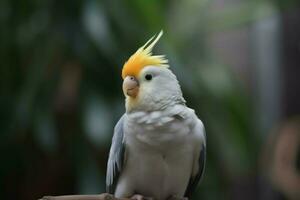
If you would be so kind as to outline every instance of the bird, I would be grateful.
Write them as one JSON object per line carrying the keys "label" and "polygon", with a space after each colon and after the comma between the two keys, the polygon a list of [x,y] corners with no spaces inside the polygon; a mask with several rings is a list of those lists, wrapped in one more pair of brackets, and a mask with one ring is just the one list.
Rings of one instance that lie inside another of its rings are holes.
{"label": "bird", "polygon": [[206,135],[204,126],[201,120],[196,115],[194,110],[188,107],[182,93],[180,85],[176,76],[170,69],[169,63],[165,55],[153,55],[152,49],[164,33],[161,31],[152,37],[130,57],[123,66],[121,75],[123,80],[122,88],[125,98],[125,112],[121,117],[115,126],[107,164],[106,183],[106,191],[118,198],[129,198],[133,200],[153,199],[158,200],[185,199],[190,198],[195,192],[198,184],[203,177],[206,159]]}

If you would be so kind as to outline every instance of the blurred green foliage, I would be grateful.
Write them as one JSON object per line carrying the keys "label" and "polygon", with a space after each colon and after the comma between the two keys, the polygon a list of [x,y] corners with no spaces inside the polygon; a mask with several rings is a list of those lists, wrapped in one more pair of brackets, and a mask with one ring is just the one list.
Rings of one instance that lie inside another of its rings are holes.
{"label": "blurred green foliage", "polygon": [[[256,164],[259,147],[259,130],[255,126],[250,93],[241,77],[230,67],[214,56],[208,43],[211,34],[220,31],[234,29],[260,19],[252,14],[263,1],[243,1],[236,7],[225,7],[218,13],[211,13],[211,2],[202,0],[180,1],[115,1],[80,0],[74,1],[17,1],[1,0],[0,5],[0,53],[1,57],[0,86],[1,131],[0,148],[1,161],[0,170],[0,199],[35,199],[45,194],[99,193],[104,191],[104,182],[107,156],[114,125],[124,111],[124,102],[121,87],[121,67],[128,57],[152,35],[163,29],[165,34],[155,51],[166,54],[170,61],[171,68],[178,77],[189,106],[194,108],[206,126],[208,141],[208,157],[205,175],[195,199],[232,199],[232,187],[237,184],[254,184],[257,173]],[[297,1],[278,1],[270,2],[284,10],[288,4],[293,4]]]}

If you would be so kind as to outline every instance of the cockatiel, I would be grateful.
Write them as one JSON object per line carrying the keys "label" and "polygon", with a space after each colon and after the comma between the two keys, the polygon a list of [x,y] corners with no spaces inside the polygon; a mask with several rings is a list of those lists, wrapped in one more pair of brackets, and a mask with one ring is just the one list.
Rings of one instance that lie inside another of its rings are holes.
{"label": "cockatiel", "polygon": [[113,194],[117,197],[124,197],[139,200],[150,197],[156,200],[163,200],[175,198],[183,199],[183,197],[190,197],[195,190],[197,185],[201,178],[204,170],[206,151],[206,138],[203,124],[194,111],[186,106],[181,89],[176,77],[169,68],[168,61],[163,55],[152,55],[152,49],[162,35],[162,30],[158,35],[154,36],[133,54],[124,65],[122,70],[123,86],[123,91],[126,98],[126,112],[120,119],[115,127],[107,167],[107,175],[106,180],[107,192]]}

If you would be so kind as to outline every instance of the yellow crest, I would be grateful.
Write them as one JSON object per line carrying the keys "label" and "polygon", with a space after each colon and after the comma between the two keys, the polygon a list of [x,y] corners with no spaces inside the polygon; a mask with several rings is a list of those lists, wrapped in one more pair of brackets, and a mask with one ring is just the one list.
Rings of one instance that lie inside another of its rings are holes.
{"label": "yellow crest", "polygon": [[128,75],[137,77],[140,72],[145,66],[150,65],[161,67],[169,67],[168,62],[164,55],[152,55],[152,50],[154,46],[158,41],[162,35],[164,31],[159,31],[161,32],[157,35],[156,35],[151,38],[141,47],[132,55],[124,65],[122,71],[122,76],[123,80]]}

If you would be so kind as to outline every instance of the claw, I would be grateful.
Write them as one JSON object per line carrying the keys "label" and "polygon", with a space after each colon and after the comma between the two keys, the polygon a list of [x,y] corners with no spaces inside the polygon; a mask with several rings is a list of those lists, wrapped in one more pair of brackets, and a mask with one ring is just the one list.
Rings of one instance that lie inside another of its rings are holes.
{"label": "claw", "polygon": [[129,198],[132,200],[155,200],[151,197],[145,197],[141,195],[137,194],[136,194],[131,197]]}
{"label": "claw", "polygon": [[175,195],[171,195],[167,200],[188,200],[188,198],[186,197],[180,197]]}

